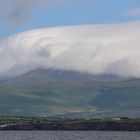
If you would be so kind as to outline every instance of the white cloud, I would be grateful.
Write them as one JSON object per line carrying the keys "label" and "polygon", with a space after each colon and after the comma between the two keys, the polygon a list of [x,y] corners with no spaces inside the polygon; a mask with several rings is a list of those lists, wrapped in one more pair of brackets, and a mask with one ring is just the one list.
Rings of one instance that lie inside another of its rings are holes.
{"label": "white cloud", "polygon": [[125,15],[127,16],[131,16],[136,17],[140,16],[140,8],[134,8],[136,9],[132,9],[126,12]]}
{"label": "white cloud", "polygon": [[140,32],[140,22],[133,22],[129,23],[112,24],[104,25],[88,25],[76,26],[62,27],[46,29],[42,29],[34,30],[15,35],[11,37],[0,42],[0,75],[15,75],[22,74],[28,71],[38,68],[49,68],[63,70],[71,70],[80,72],[84,72],[92,74],[101,74],[105,73],[110,74],[117,74],[123,76],[131,76],[140,77],[140,38],[139,40]]}

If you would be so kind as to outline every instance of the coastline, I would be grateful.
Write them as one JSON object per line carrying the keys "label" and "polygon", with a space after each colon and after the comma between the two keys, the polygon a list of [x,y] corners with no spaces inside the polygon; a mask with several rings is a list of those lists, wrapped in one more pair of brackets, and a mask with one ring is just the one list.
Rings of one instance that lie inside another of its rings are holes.
{"label": "coastline", "polygon": [[66,119],[49,120],[46,118],[39,118],[21,117],[11,117],[13,118],[8,117],[8,119],[3,117],[3,120],[1,117],[0,122],[0,131],[6,130],[11,131],[29,131],[27,130],[34,131],[39,131],[43,130],[56,131],[140,131],[140,120],[138,119],[122,119],[118,120],[106,119],[91,119],[87,120],[83,119],[74,119],[76,120]]}

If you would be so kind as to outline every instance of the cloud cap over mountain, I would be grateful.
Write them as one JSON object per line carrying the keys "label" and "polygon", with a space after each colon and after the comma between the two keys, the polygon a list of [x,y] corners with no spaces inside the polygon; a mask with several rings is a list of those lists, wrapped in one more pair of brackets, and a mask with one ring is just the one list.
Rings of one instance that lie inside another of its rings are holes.
{"label": "cloud cap over mountain", "polygon": [[128,23],[113,24],[99,25],[85,25],[73,26],[61,27],[46,29],[39,29],[26,32],[18,34],[1,41],[0,44],[0,76],[12,76],[19,75],[34,69],[41,68],[49,69],[70,70],[92,74],[114,74],[122,76],[129,76],[140,77],[140,38],[139,40],[140,32],[140,22],[132,22]]}

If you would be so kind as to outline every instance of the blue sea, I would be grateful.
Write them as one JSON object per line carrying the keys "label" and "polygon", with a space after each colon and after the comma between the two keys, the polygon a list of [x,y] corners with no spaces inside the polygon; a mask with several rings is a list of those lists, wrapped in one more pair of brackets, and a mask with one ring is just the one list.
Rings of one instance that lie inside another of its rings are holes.
{"label": "blue sea", "polygon": [[0,131],[0,140],[140,140],[140,132],[108,132],[84,131]]}

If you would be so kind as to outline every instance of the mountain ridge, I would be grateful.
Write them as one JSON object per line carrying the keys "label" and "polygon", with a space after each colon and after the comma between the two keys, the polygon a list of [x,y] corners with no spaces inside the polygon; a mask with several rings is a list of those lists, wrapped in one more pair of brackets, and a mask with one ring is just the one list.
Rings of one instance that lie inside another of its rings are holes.
{"label": "mountain ridge", "polygon": [[[49,80],[45,69],[43,74],[42,70],[33,71],[16,78],[10,80],[6,82],[0,84],[0,114],[5,115],[13,115],[37,116],[60,116],[58,115],[66,116],[70,116],[74,118],[77,117],[98,117],[105,116],[103,117],[118,116],[122,116],[135,117],[140,114],[139,110],[140,106],[139,100],[140,98],[140,79],[124,80],[119,80],[115,81],[109,80],[67,80],[57,79]],[[56,73],[61,75],[62,73],[55,71]],[[54,70],[52,73],[54,74]]]}

